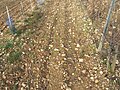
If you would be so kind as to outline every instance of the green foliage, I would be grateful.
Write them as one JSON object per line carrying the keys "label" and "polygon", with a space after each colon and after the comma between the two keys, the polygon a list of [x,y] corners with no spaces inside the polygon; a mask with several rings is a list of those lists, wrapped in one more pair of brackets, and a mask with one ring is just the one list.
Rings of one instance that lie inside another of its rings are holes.
{"label": "green foliage", "polygon": [[13,90],[18,90],[18,83],[15,83],[13,87]]}
{"label": "green foliage", "polygon": [[14,47],[14,43],[13,40],[8,40],[5,46],[4,47],[5,50],[7,50]]}
{"label": "green foliage", "polygon": [[3,49],[4,47],[4,45],[0,45],[0,49]]}
{"label": "green foliage", "polygon": [[18,61],[21,59],[22,52],[18,51],[14,51],[10,52],[10,53],[8,57],[7,56],[7,61],[11,63],[15,63],[13,62]]}
{"label": "green foliage", "polygon": [[33,18],[36,20],[42,19],[40,18],[44,15],[43,14],[39,12],[35,12],[33,14]]}
{"label": "green foliage", "polygon": [[26,25],[32,25],[33,24],[32,19],[30,16],[29,18],[25,19],[24,22]]}
{"label": "green foliage", "polygon": [[0,47],[1,50],[7,50],[14,47],[14,43],[13,40],[9,40],[5,41],[6,43],[5,44],[1,44]]}
{"label": "green foliage", "polygon": [[21,22],[21,20],[18,20],[15,22],[16,24]]}
{"label": "green foliage", "polygon": [[33,13],[29,15],[29,18],[25,19],[24,22],[26,25],[32,25],[39,21],[43,15],[43,14],[38,11],[34,11]]}

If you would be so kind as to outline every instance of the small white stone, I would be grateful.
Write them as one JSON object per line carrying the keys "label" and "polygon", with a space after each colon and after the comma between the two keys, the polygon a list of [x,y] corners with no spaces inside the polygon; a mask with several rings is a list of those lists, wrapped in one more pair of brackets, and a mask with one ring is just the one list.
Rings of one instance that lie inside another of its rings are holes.
{"label": "small white stone", "polygon": [[67,60],[65,57],[64,60]]}
{"label": "small white stone", "polygon": [[59,49],[55,48],[54,51],[59,51]]}
{"label": "small white stone", "polygon": [[39,88],[39,85],[36,85],[36,88]]}
{"label": "small white stone", "polygon": [[113,30],[114,29],[117,27],[113,26]]}
{"label": "small white stone", "polygon": [[96,85],[98,83],[100,82],[97,80],[95,80]]}
{"label": "small white stone", "polygon": [[4,33],[0,33],[2,36],[3,34]]}
{"label": "small white stone", "polygon": [[81,80],[80,76],[79,78],[78,76],[78,80]]}
{"label": "small white stone", "polygon": [[71,29],[67,30],[70,32],[71,32]]}
{"label": "small white stone", "polygon": [[116,60],[116,64],[119,64],[119,62],[120,61]]}
{"label": "small white stone", "polygon": [[22,85],[24,88],[26,86],[23,82]]}
{"label": "small white stone", "polygon": [[75,75],[73,72],[72,75]]}
{"label": "small white stone", "polygon": [[29,38],[26,39],[29,40]]}
{"label": "small white stone", "polygon": [[71,88],[67,87],[66,90],[71,90]]}
{"label": "small white stone", "polygon": [[30,51],[31,51],[31,48],[27,49]]}
{"label": "small white stone", "polygon": [[65,56],[65,54],[62,54],[62,56]]}
{"label": "small white stone", "polygon": [[90,56],[85,54],[84,56],[86,57],[90,57]]}
{"label": "small white stone", "polygon": [[92,25],[92,22],[90,22],[89,25]]}
{"label": "small white stone", "polygon": [[92,68],[95,70],[97,70],[97,67]]}
{"label": "small white stone", "polygon": [[7,76],[3,75],[3,78],[6,79],[6,77]]}
{"label": "small white stone", "polygon": [[76,52],[78,49],[79,48],[75,48]]}
{"label": "small white stone", "polygon": [[94,81],[94,77],[90,77],[91,80]]}
{"label": "small white stone", "polygon": [[22,52],[22,54],[25,54],[25,52]]}
{"label": "small white stone", "polygon": [[83,59],[79,59],[79,61],[81,64],[84,60]]}
{"label": "small white stone", "polygon": [[49,45],[49,47],[53,47],[53,45]]}
{"label": "small white stone", "polygon": [[31,60],[32,63],[35,61]]}
{"label": "small white stone", "polygon": [[109,88],[106,88],[106,90],[109,90]]}
{"label": "small white stone", "polygon": [[85,74],[86,72],[86,70],[82,70],[82,73]]}
{"label": "small white stone", "polygon": [[76,47],[80,47],[80,45],[78,43]]}
{"label": "small white stone", "polygon": [[100,72],[101,76],[103,73],[101,70]]}
{"label": "small white stone", "polygon": [[43,51],[43,49],[40,50]]}
{"label": "small white stone", "polygon": [[6,56],[9,56],[9,53],[7,53]]}
{"label": "small white stone", "polygon": [[61,89],[64,89],[63,85],[62,87],[61,85]]}
{"label": "small white stone", "polygon": [[61,47],[64,47],[63,43],[62,45],[61,43]]}
{"label": "small white stone", "polygon": [[41,52],[39,49],[36,51]]}

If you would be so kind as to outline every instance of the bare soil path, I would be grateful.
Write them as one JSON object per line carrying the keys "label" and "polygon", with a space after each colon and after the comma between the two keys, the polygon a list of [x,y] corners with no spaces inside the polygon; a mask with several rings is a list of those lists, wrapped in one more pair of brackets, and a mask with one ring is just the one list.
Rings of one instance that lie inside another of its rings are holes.
{"label": "bare soil path", "polygon": [[96,48],[94,42],[93,44],[94,35],[91,34],[92,30],[91,21],[89,18],[85,19],[86,13],[82,7],[82,3],[76,0],[46,0],[45,5],[41,8],[39,13],[38,14],[42,13],[43,15],[41,20],[40,21],[38,20],[32,24],[29,28],[27,28],[26,33],[21,34],[20,39],[23,43],[22,48],[20,48],[24,53],[22,57],[22,60],[18,63],[10,64],[7,66],[3,64],[1,76],[1,82],[0,89],[3,90],[9,90],[15,88],[12,86],[17,86],[17,90],[109,90],[108,80],[105,76],[104,78],[106,72],[102,72],[102,67],[99,63],[99,59],[96,53],[95,52]]}

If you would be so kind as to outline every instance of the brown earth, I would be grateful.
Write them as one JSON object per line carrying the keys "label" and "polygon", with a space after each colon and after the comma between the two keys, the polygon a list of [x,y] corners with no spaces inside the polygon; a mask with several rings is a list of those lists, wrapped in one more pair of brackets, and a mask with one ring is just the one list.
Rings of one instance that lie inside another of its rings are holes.
{"label": "brown earth", "polygon": [[22,0],[1,0],[0,3],[0,11],[1,15],[5,10],[6,12],[6,7],[7,5],[10,9],[11,8],[17,4],[21,1],[24,1]]}
{"label": "brown earth", "polygon": [[[19,41],[23,43],[20,49],[16,45],[15,47],[17,51],[21,50],[22,52],[22,57],[21,61],[13,63],[14,64],[7,63],[7,58],[6,60],[7,54],[1,57],[1,66],[0,68],[1,72],[0,89],[3,90],[119,90],[118,84],[113,84],[114,82],[111,85],[111,81],[106,77],[106,69],[105,65],[101,65],[100,60],[100,59],[96,53],[96,44],[93,42],[98,33],[99,32],[93,33],[95,34],[91,33],[93,28],[92,25],[90,18],[86,18],[87,14],[85,10],[83,10],[82,3],[78,1],[74,0],[50,0],[48,1],[46,0],[45,4],[42,6],[40,10],[36,11],[38,15],[38,16],[42,14],[43,15],[41,19],[36,19],[37,21],[32,22],[32,26],[30,25],[25,27],[23,26],[26,30],[25,33],[22,33],[21,36],[16,38],[16,40],[21,40]],[[13,38],[13,36],[10,37]],[[16,89],[13,88],[18,88]]]}

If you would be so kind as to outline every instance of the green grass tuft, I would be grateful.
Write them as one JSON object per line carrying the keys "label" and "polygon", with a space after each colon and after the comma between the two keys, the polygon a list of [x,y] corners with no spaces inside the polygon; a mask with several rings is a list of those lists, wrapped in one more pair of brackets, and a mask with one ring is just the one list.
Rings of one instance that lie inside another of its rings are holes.
{"label": "green grass tuft", "polygon": [[14,42],[12,40],[8,40],[5,46],[4,45],[5,50],[7,50],[14,47]]}
{"label": "green grass tuft", "polygon": [[8,62],[10,63],[14,63],[16,61],[22,60],[21,59],[22,52],[18,51],[14,51],[12,52],[11,52],[7,58]]}

